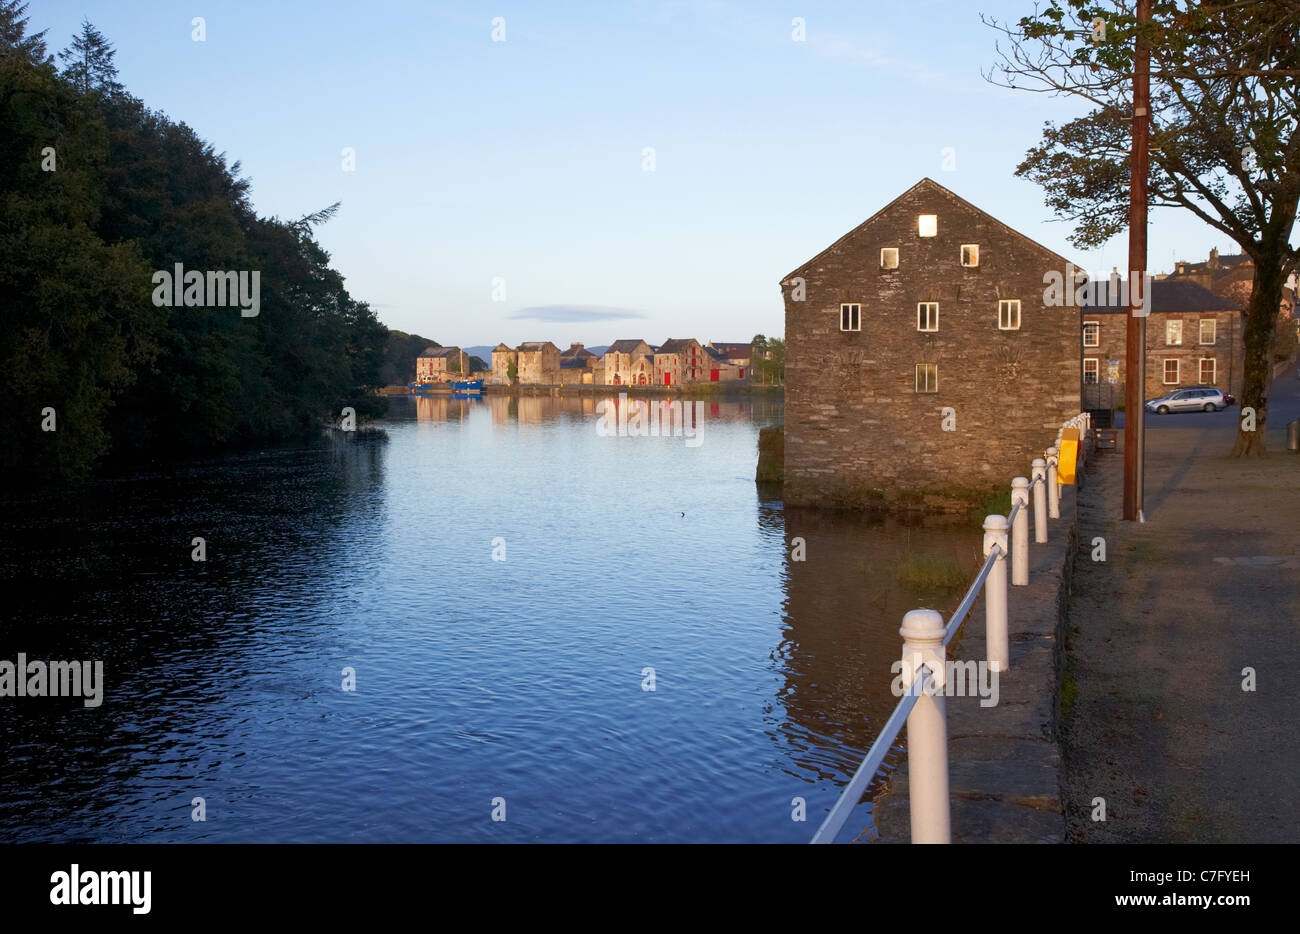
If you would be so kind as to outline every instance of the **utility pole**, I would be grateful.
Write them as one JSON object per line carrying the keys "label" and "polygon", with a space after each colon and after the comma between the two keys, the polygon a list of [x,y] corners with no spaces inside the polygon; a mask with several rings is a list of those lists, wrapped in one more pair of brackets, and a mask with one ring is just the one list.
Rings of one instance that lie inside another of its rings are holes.
{"label": "utility pole", "polygon": [[1150,0],[1137,0],[1136,15],[1139,32],[1136,38],[1133,96],[1129,225],[1129,313],[1126,331],[1125,453],[1124,464],[1123,519],[1143,521],[1143,490],[1146,353],[1146,317],[1137,296],[1150,305],[1152,298],[1144,288],[1147,260],[1147,187],[1149,167],[1148,145],[1150,116],[1149,83],[1150,51],[1142,30],[1150,20]]}

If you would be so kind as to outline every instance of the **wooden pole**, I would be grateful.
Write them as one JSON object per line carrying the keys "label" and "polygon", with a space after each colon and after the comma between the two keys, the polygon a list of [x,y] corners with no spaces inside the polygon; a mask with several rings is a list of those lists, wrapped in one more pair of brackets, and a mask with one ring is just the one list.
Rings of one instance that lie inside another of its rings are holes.
{"label": "wooden pole", "polygon": [[[1149,87],[1149,47],[1140,31],[1136,39],[1133,97],[1129,231],[1129,313],[1126,331],[1126,402],[1123,519],[1134,520],[1142,519],[1143,497],[1146,319],[1135,299],[1145,281],[1147,253],[1147,186],[1149,167],[1148,145],[1150,114]],[[1150,21],[1150,0],[1137,0],[1136,14],[1140,30]],[[1142,288],[1142,297],[1149,309],[1152,297]]]}

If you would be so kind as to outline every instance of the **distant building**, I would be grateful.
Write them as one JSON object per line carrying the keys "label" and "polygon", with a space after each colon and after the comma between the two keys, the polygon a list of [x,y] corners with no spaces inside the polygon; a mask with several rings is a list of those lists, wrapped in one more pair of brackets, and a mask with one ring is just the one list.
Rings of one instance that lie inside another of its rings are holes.
{"label": "distant building", "polygon": [[604,384],[609,385],[648,385],[654,382],[654,367],[653,348],[643,340],[617,340],[607,348],[603,357],[604,369]]}
{"label": "distant building", "polygon": [[793,505],[954,507],[973,492],[1007,488],[1013,477],[1029,475],[1031,459],[1041,456],[1063,422],[1080,411],[1080,308],[1049,303],[1043,282],[1051,270],[1065,276],[1068,261],[927,178],[918,183],[781,280],[786,312],[785,501]]}
{"label": "distant building", "polygon": [[709,342],[705,348],[715,351],[726,361],[746,371],[740,378],[752,377],[754,355],[752,343],[726,342]]}
{"label": "distant building", "polygon": [[491,383],[505,385],[510,385],[509,370],[510,366],[513,362],[517,367],[518,351],[509,347],[503,343],[499,343],[491,352]]}
{"label": "distant building", "polygon": [[464,379],[469,373],[469,357],[458,347],[431,347],[425,349],[416,359],[416,383],[445,382],[452,379]]}
{"label": "distant building", "polygon": [[[1146,326],[1146,361],[1145,400],[1188,386],[1213,386],[1227,393],[1240,394],[1245,353],[1242,343],[1244,312],[1235,299],[1217,295],[1188,278],[1169,277],[1152,281],[1151,304]],[[1098,280],[1087,287],[1096,291],[1090,307],[1082,308],[1082,372],[1084,408],[1113,408],[1124,396],[1128,307],[1122,298],[1126,293],[1123,281]]]}
{"label": "distant building", "polygon": [[742,366],[729,360],[722,352],[711,345],[705,347],[707,362],[708,381],[719,382],[741,381],[746,380],[747,366]]}
{"label": "distant building", "polygon": [[520,343],[518,347],[518,361],[519,383],[527,385],[558,385],[560,381],[560,350],[550,341]]}
{"label": "distant building", "polygon": [[[1165,278],[1192,282],[1224,298],[1234,300],[1236,308],[1246,309],[1254,289],[1254,260],[1247,254],[1219,254],[1217,248],[1212,248],[1207,262],[1197,263],[1182,261],[1175,263],[1175,271]],[[1278,334],[1287,327],[1295,334],[1300,334],[1300,316],[1297,312],[1296,276],[1294,272],[1284,286],[1277,325]]]}
{"label": "distant building", "polygon": [[670,339],[655,350],[654,359],[653,381],[656,385],[661,384],[667,386],[695,383],[707,378],[706,371],[706,355],[699,341],[693,339]]}

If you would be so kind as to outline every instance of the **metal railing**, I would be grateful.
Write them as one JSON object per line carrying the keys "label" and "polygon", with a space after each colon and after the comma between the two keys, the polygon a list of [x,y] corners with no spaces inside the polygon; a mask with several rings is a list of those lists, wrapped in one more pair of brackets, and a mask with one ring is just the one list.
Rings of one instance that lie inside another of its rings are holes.
{"label": "metal railing", "polygon": [[[915,609],[904,615],[900,635],[904,638],[901,682],[908,686],[865,757],[810,842],[817,844],[833,843],[881,765],[905,723],[908,729],[907,751],[910,775],[909,802],[913,843],[951,843],[944,685],[946,674],[946,648],[970,612],[982,589],[985,596],[987,666],[999,675],[1010,669],[1007,612],[1008,585],[1007,556],[1011,558],[1010,585],[1029,585],[1029,515],[1032,507],[1035,543],[1047,543],[1048,518],[1060,518],[1058,468],[1063,432],[1074,427],[1085,440],[1091,423],[1088,413],[1081,413],[1064,422],[1055,443],[1031,463],[1032,480],[1019,476],[1012,480],[1012,508],[1007,516],[992,515],[985,517],[983,550],[986,560],[946,625],[937,610]],[[1085,457],[1085,443],[1077,447],[1079,461]]]}

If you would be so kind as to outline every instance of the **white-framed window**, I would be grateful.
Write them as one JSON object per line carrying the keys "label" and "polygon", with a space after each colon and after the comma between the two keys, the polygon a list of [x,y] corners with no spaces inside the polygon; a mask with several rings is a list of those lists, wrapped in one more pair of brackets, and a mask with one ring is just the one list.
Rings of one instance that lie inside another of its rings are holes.
{"label": "white-framed window", "polygon": [[1217,362],[1215,358],[1201,358],[1199,361],[1199,382],[1203,385],[1214,385],[1216,381],[1217,371]]}
{"label": "white-framed window", "polygon": [[937,332],[939,325],[939,302],[920,302],[917,306],[917,331]]}
{"label": "white-framed window", "polygon": [[1100,322],[1084,322],[1083,327],[1083,347],[1099,347],[1100,341]]}
{"label": "white-framed window", "polygon": [[860,304],[856,303],[843,303],[840,307],[840,331],[861,331],[861,322],[860,318],[861,308]]}
{"label": "white-framed window", "polygon": [[1215,344],[1217,335],[1216,320],[1212,318],[1204,318],[1199,320],[1199,344],[1204,345],[1211,345]]}
{"label": "white-framed window", "polygon": [[937,393],[937,364],[917,363],[915,367],[915,393]]}
{"label": "white-framed window", "polygon": [[1163,360],[1163,383],[1166,385],[1177,385],[1179,381],[1179,360],[1175,358]]}
{"label": "white-framed window", "polygon": [[1095,385],[1099,383],[1099,358],[1085,358],[1083,361],[1083,382],[1087,385]]}
{"label": "white-framed window", "polygon": [[1166,344],[1173,346],[1182,344],[1182,330],[1183,322],[1180,320],[1170,320],[1166,322]]}
{"label": "white-framed window", "polygon": [[918,216],[918,232],[920,237],[935,237],[937,234],[937,215],[931,214],[923,214]]}
{"label": "white-framed window", "polygon": [[998,327],[1002,330],[1019,330],[1021,325],[1021,300],[999,300],[998,307]]}
{"label": "white-framed window", "polygon": [[882,248],[880,254],[880,265],[882,269],[897,269],[899,264],[899,248]]}
{"label": "white-framed window", "polygon": [[961,247],[961,265],[964,267],[977,267],[979,264],[979,246],[976,244],[963,244]]}

